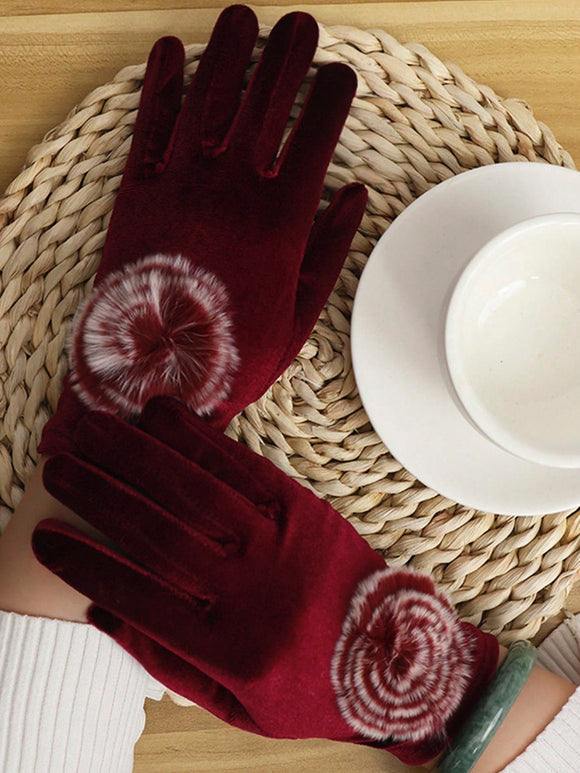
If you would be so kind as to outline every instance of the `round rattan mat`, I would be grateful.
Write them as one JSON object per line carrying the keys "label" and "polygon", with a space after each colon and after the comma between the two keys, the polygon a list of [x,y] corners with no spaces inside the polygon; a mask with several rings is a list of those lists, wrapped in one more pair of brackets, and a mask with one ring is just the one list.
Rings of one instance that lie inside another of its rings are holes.
{"label": "round rattan mat", "polygon": [[[572,511],[541,517],[510,518],[467,509],[422,486],[392,457],[371,428],[356,390],[349,350],[349,318],[359,276],[377,238],[409,203],[438,182],[473,167],[506,161],[543,162],[574,168],[573,160],[522,100],[499,98],[491,88],[477,84],[453,64],[442,62],[420,44],[402,45],[384,31],[337,27],[321,29],[320,44],[312,71],[325,62],[346,61],[358,71],[359,89],[327,178],[329,192],[351,181],[364,181],[370,191],[368,209],[338,283],[301,355],[265,396],[234,420],[228,431],[330,501],[391,564],[408,564],[431,573],[459,606],[461,616],[497,634],[505,644],[518,637],[535,635],[542,621],[560,611],[580,566],[580,513]],[[126,67],[109,83],[96,89],[28,155],[27,164],[0,200],[0,381],[1,442],[0,447],[0,527],[6,524],[36,459],[36,449],[42,427],[56,404],[67,365],[63,347],[71,316],[87,292],[96,269],[131,138],[145,65]],[[205,46],[187,47],[188,82]],[[254,62],[270,30],[262,28]],[[304,89],[297,97],[295,115],[304,99]]]}

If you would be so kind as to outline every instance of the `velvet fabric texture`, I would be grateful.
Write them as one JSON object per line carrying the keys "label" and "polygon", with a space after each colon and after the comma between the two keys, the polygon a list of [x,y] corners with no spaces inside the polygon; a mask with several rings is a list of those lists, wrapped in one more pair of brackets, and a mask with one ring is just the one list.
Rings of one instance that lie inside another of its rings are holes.
{"label": "velvet fabric texture", "polygon": [[[407,570],[386,568],[383,560],[330,505],[282,473],[274,465],[229,438],[169,398],[156,398],[147,405],[136,427],[106,412],[89,412],[76,429],[73,453],[58,454],[46,462],[43,480],[48,491],[107,537],[106,546],[59,521],[42,521],[32,540],[38,560],[93,601],[90,622],[109,634],[161,682],[235,726],[272,737],[319,737],[383,746],[409,764],[422,764],[442,751],[496,669],[498,640],[459,619],[428,577]],[[359,724],[361,695],[365,726]]]}
{"label": "velvet fabric texture", "polygon": [[335,282],[364,211],[367,193],[363,185],[350,185],[337,192],[330,206],[317,218],[325,174],[357,87],[354,70],[336,62],[320,68],[288,140],[280,147],[296,94],[312,62],[319,30],[312,16],[297,11],[284,16],[275,26],[246,89],[244,79],[258,32],[256,15],[246,6],[234,5],[222,11],[182,105],[184,49],[178,38],[164,37],[155,44],[149,57],[131,149],[114,209],[94,287],[84,307],[77,314],[69,356],[71,368],[55,416],[46,425],[39,451],[46,455],[67,448],[75,426],[87,406],[130,417],[138,415],[148,398],[162,393],[174,396],[223,429],[235,414],[262,395],[292,361],[310,333]]}

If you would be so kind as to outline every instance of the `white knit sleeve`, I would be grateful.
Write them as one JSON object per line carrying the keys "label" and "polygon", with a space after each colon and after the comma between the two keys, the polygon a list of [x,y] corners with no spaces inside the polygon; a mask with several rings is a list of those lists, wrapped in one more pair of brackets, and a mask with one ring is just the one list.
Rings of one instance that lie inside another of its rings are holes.
{"label": "white knit sleeve", "polygon": [[144,701],[146,697],[160,700],[165,690],[135,660],[110,638],[89,625],[0,611],[0,772],[5,773],[130,773],[133,767],[134,747],[145,725]]}

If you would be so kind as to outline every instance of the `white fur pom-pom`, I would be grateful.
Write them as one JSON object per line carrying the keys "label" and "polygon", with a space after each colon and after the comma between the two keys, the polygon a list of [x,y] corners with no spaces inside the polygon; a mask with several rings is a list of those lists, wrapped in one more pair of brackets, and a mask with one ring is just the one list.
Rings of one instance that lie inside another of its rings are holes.
{"label": "white fur pom-pom", "polygon": [[333,658],[331,676],[341,715],[350,726],[364,736],[378,740],[421,741],[429,737],[444,734],[445,723],[458,707],[467,689],[473,669],[473,654],[456,613],[444,595],[437,592],[432,581],[428,576],[405,569],[387,568],[372,575],[361,583],[355,593]]}
{"label": "white fur pom-pom", "polygon": [[147,257],[108,275],[91,293],[85,305],[76,314],[70,348],[71,380],[74,389],[88,407],[112,411],[127,416],[139,413],[149,398],[159,395],[173,395],[198,413],[207,414],[228,395],[239,360],[234,338],[227,291],[218,278],[204,268],[194,267],[183,257],[158,254]]}

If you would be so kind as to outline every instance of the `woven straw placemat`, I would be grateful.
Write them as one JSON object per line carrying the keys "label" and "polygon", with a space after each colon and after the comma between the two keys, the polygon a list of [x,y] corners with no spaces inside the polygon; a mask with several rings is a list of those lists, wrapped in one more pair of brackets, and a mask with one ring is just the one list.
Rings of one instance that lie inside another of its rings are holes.
{"label": "woven straw placemat", "polygon": [[[323,28],[313,70],[325,62],[345,61],[357,69],[359,89],[327,178],[329,192],[355,180],[369,187],[369,206],[339,281],[313,333],[297,359],[269,392],[233,422],[228,432],[328,499],[391,564],[406,563],[431,573],[457,604],[463,617],[499,635],[503,642],[535,634],[543,621],[561,610],[580,565],[580,514],[573,510],[543,517],[510,518],[464,508],[428,489],[410,475],[389,453],[370,426],[356,390],[349,349],[349,320],[358,279],[376,240],[403,209],[432,186],[467,169],[505,161],[544,162],[574,168],[573,160],[522,100],[499,98],[491,88],[474,83],[458,66],[441,61],[420,44],[402,45],[384,31],[336,27]],[[145,65],[125,67],[111,82],[96,89],[28,155],[27,164],[0,201],[0,406],[2,440],[0,446],[0,528],[6,524],[37,458],[36,449],[42,427],[55,406],[67,366],[63,346],[72,315],[91,285],[131,139]],[[187,82],[194,71],[205,46],[187,47]],[[255,62],[270,30],[262,28]],[[295,115],[304,99],[304,89],[296,100]]]}

